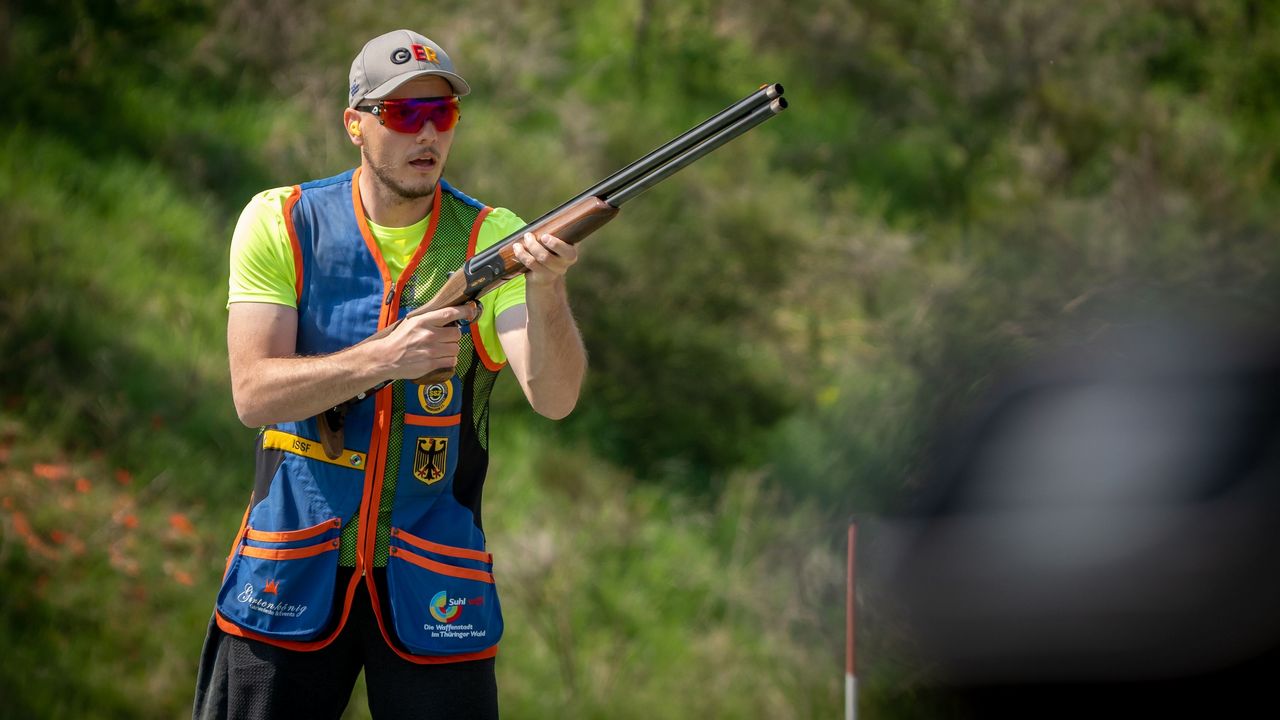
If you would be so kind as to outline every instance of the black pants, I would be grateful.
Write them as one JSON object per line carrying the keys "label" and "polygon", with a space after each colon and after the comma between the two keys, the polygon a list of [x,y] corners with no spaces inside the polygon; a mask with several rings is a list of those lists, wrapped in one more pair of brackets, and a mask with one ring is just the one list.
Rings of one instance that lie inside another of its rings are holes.
{"label": "black pants", "polygon": [[[405,718],[497,719],[498,709],[494,659],[421,666],[402,659],[387,646],[377,626],[366,587],[359,584],[346,626],[334,641],[321,650],[305,652],[294,651],[224,633],[212,620],[201,657],[193,715],[194,720],[302,718],[341,718],[360,671],[365,669],[370,711],[377,720]],[[339,578],[339,587],[345,588],[346,573]]]}

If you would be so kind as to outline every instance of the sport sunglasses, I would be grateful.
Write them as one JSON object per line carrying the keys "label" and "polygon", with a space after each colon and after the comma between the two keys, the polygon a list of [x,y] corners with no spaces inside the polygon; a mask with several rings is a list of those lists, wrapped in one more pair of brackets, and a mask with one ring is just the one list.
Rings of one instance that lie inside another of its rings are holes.
{"label": "sport sunglasses", "polygon": [[376,116],[381,124],[397,132],[411,134],[415,134],[421,131],[426,122],[430,121],[438,132],[446,132],[454,128],[460,117],[460,106],[457,96],[446,97],[390,99],[380,101],[371,105],[355,106],[356,110],[369,112]]}

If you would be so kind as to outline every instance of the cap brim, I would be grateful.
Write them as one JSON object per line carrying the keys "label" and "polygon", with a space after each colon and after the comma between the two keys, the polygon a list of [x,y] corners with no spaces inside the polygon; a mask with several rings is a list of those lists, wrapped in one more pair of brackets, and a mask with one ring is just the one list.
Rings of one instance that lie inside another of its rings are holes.
{"label": "cap brim", "polygon": [[457,96],[465,96],[471,92],[469,84],[460,76],[455,73],[443,70],[430,69],[412,71],[397,76],[381,84],[359,98],[352,106],[362,100],[380,100],[391,94],[402,85],[416,78],[433,75],[442,77],[448,81]]}

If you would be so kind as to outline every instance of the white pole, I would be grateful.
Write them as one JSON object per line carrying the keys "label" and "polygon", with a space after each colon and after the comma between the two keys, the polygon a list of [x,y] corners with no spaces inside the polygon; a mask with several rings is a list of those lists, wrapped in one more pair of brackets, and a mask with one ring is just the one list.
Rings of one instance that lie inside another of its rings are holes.
{"label": "white pole", "polygon": [[845,684],[845,720],[856,720],[857,702],[856,702],[855,649],[855,565],[856,526],[851,519],[848,529],[846,608],[846,661]]}
{"label": "white pole", "polygon": [[846,720],[856,720],[856,677],[851,673],[846,673],[845,678],[845,714]]}

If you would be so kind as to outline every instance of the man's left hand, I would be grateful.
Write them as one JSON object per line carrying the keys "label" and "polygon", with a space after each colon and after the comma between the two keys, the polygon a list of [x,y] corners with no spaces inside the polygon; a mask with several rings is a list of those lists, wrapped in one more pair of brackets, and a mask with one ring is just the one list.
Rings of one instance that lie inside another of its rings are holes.
{"label": "man's left hand", "polygon": [[578,252],[576,247],[550,234],[544,234],[537,237],[532,233],[526,233],[519,242],[514,243],[512,247],[515,257],[529,269],[526,282],[530,285],[539,286],[549,286],[561,281],[569,268],[577,262]]}

